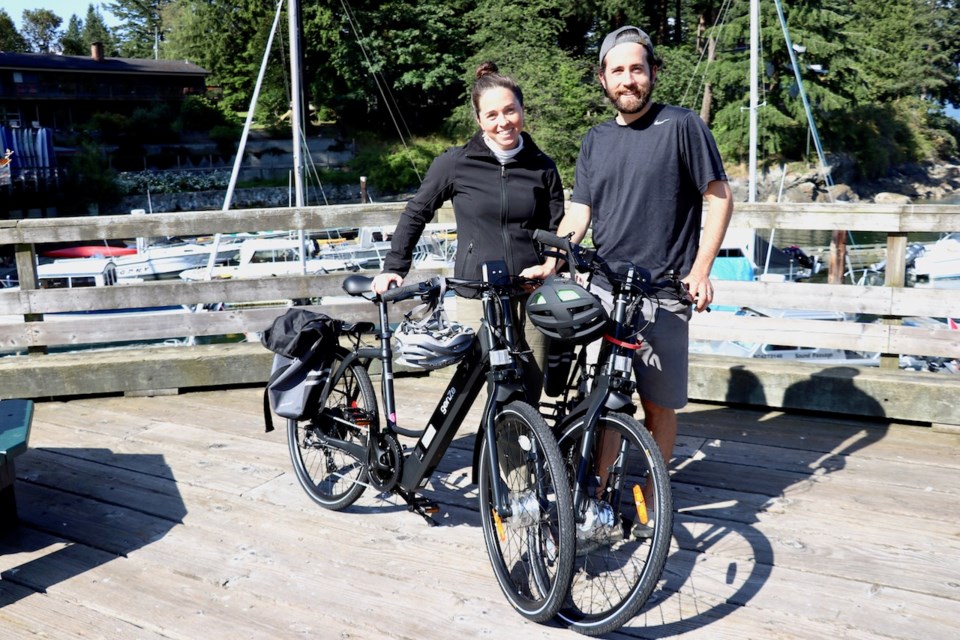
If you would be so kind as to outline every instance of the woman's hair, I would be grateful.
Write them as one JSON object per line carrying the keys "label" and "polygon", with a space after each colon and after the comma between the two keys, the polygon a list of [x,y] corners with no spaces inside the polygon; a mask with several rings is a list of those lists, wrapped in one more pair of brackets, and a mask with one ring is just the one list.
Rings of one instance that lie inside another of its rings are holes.
{"label": "woman's hair", "polygon": [[494,88],[504,88],[512,91],[521,107],[523,107],[523,96],[522,91],[518,84],[510,77],[499,74],[497,65],[491,61],[487,61],[480,64],[477,69],[475,74],[476,80],[473,87],[471,97],[475,117],[479,115],[479,100],[481,95],[488,90]]}

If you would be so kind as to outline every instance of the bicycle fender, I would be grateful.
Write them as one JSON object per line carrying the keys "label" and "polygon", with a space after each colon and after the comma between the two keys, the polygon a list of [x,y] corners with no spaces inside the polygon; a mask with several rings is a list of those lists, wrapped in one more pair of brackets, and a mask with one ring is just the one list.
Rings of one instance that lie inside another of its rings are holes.
{"label": "bicycle fender", "polygon": [[[631,415],[635,412],[636,408],[632,401],[631,397],[625,394],[615,391],[610,391],[604,404],[604,408],[611,411],[619,411]],[[630,408],[624,412],[624,407],[628,407]]]}

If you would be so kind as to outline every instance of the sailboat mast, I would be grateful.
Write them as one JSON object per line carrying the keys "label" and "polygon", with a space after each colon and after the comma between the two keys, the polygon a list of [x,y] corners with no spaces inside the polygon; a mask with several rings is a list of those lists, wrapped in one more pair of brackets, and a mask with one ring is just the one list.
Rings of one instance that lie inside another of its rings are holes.
{"label": "sailboat mast", "polygon": [[291,111],[292,141],[294,172],[295,203],[298,208],[304,206],[304,195],[302,169],[303,165],[301,137],[302,127],[302,90],[301,55],[299,27],[300,0],[288,0],[288,22],[290,45],[291,88]]}
{"label": "sailboat mast", "polygon": [[[291,119],[295,204],[297,208],[303,207],[305,203],[304,198],[302,144],[302,134],[304,130],[302,123],[302,114],[303,96],[301,66],[300,13],[300,0],[288,0],[288,22],[290,45],[291,86]],[[298,232],[301,273],[306,274],[306,246],[304,232],[301,228]]]}
{"label": "sailboat mast", "polygon": [[759,93],[758,89],[759,29],[759,0],[750,0],[750,70],[749,77],[750,81],[749,98],[749,181],[748,202],[752,203],[756,202],[757,186],[757,165],[758,111]]}

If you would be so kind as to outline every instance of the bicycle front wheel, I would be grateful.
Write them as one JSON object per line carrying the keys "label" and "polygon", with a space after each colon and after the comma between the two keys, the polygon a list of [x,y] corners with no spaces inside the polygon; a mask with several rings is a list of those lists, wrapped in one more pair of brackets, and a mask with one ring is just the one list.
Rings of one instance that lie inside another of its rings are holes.
{"label": "bicycle front wheel", "polygon": [[[319,400],[316,412],[305,421],[287,420],[289,452],[298,481],[311,499],[323,507],[333,510],[342,510],[353,504],[363,493],[368,479],[367,460],[367,444],[371,427],[378,418],[376,398],[368,373],[359,362],[350,365],[332,381],[327,395]],[[331,364],[331,372],[336,373],[342,364],[345,352],[337,352]]]}
{"label": "bicycle front wheel", "polygon": [[[486,547],[498,583],[512,606],[523,616],[539,623],[551,619],[562,605],[571,576],[575,544],[572,502],[567,475],[554,437],[538,412],[525,402],[513,402],[502,409],[495,418],[495,442],[484,439],[480,453],[479,484],[481,518]],[[510,515],[501,515],[496,506],[493,491],[494,482],[499,483],[510,510]],[[492,445],[496,449],[498,465],[490,465],[489,449]]]}
{"label": "bicycle front wheel", "polygon": [[[568,599],[559,613],[559,618],[579,633],[592,636],[605,634],[621,627],[634,617],[649,597],[660,579],[668,554],[672,529],[672,497],[667,470],[659,449],[650,432],[634,418],[620,413],[610,413],[600,417],[596,430],[592,466],[595,470],[590,476],[577,525],[577,551]],[[563,428],[559,444],[573,479],[579,463],[584,426],[583,421]]]}

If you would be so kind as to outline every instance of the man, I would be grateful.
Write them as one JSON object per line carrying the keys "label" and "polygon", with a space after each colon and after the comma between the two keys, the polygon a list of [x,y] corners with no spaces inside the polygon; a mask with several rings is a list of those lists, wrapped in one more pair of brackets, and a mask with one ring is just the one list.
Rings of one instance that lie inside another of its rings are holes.
{"label": "man", "polygon": [[[647,428],[652,432],[667,464],[671,459],[677,431],[676,410],[687,403],[688,354],[690,306],[702,313],[714,298],[709,274],[733,212],[732,196],[717,147],[706,125],[690,110],[651,102],[660,64],[649,36],[637,27],[626,26],[607,34],[600,48],[598,77],[606,95],[618,112],[615,118],[592,128],[581,143],[570,206],[556,233],[562,236],[572,233],[574,242],[582,239],[592,222],[594,243],[599,255],[615,268],[629,262],[649,270],[655,282],[671,270],[682,277],[692,304],[665,304],[656,315],[645,315],[652,322],[644,332],[646,352],[637,355],[646,366],[637,366],[638,388]],[[525,275],[541,278],[556,270],[552,257],[543,265],[526,270]],[[708,204],[705,217],[702,211],[703,200]],[[609,288],[609,283],[597,282],[601,288]]]}

